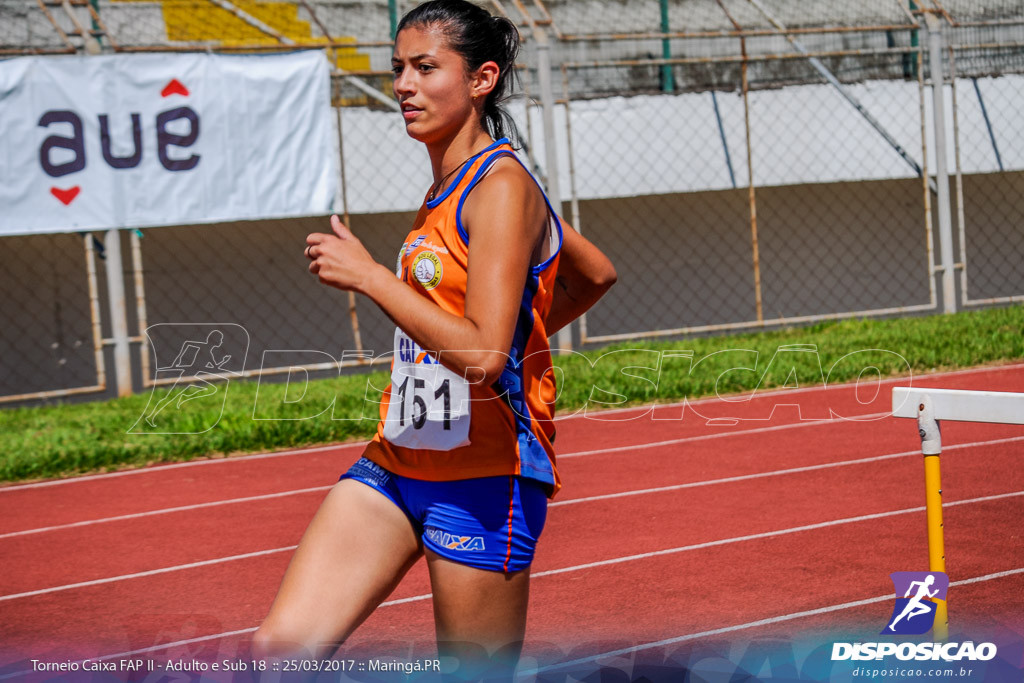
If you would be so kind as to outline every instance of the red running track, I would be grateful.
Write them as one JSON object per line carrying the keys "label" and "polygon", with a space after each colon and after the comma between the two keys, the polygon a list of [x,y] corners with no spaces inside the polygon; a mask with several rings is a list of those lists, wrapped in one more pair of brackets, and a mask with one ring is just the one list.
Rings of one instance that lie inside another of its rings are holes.
{"label": "red running track", "polygon": [[[880,390],[849,385],[762,393],[742,402],[718,400],[572,416],[559,422],[559,466],[567,486],[552,504],[533,570],[530,620],[522,669],[531,670],[611,653],[634,662],[689,647],[805,637],[824,642],[830,633],[879,633],[892,607],[890,571],[927,569],[923,477],[916,424],[888,416],[892,385],[1024,391],[1024,364],[883,382]],[[244,654],[245,640],[265,616],[295,544],[328,489],[361,452],[359,443],[160,467],[0,489],[0,679],[32,667],[28,660],[65,661],[137,652],[158,659],[224,659]],[[1024,553],[1019,522],[1024,518],[1024,429],[1020,426],[944,423],[943,477],[951,626],[1024,634]],[[433,629],[426,569],[421,562],[347,644],[345,652],[406,658],[432,655]]]}

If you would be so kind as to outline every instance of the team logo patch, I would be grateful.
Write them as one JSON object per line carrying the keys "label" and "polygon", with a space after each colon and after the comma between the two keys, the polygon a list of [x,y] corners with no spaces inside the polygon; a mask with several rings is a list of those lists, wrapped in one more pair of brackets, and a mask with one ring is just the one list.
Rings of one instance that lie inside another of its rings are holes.
{"label": "team logo patch", "polygon": [[419,254],[414,261],[412,268],[413,275],[416,279],[425,289],[430,290],[436,287],[440,283],[443,273],[443,269],[441,261],[437,255],[430,251],[424,251]]}

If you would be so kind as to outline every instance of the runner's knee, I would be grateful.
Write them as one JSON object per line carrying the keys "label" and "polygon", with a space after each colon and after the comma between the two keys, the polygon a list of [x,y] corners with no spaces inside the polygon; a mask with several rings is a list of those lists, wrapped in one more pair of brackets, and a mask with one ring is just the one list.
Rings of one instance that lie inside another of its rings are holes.
{"label": "runner's knee", "polygon": [[302,624],[284,624],[268,621],[261,625],[253,635],[251,647],[253,658],[259,660],[266,660],[288,658],[312,658],[316,656],[317,642],[309,633],[303,633]]}

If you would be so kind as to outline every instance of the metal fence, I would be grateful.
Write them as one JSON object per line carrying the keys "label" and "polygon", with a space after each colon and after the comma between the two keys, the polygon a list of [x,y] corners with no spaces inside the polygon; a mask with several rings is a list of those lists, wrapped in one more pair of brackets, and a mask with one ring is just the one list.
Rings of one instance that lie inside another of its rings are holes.
{"label": "metal fence", "polygon": [[[1017,122],[1024,100],[1024,11],[1017,2],[993,0],[866,0],[858,3],[787,0],[516,0],[486,3],[519,23],[525,41],[519,78],[526,97],[512,105],[529,160],[569,220],[614,258],[621,281],[574,329],[572,345],[780,325],[843,317],[903,314],[1024,300],[1024,136]],[[3,239],[0,403],[78,395],[103,396],[151,387],[177,351],[180,330],[214,324],[244,327],[248,339],[242,376],[290,372],[299,367],[331,373],[390,351],[389,322],[374,306],[320,286],[305,271],[303,236],[328,227],[324,217]],[[205,0],[0,0],[0,55],[201,50],[255,52],[302,48],[320,48],[331,62],[342,165],[342,212],[379,261],[390,264],[430,180],[425,155],[402,135],[390,94],[390,39],[397,17],[416,3]]]}

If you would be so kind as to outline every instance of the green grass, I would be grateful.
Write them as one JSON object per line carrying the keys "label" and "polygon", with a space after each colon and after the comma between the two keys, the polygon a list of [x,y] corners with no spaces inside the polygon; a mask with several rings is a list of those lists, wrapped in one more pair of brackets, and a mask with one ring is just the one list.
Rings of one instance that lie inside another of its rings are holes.
{"label": "green grass", "polygon": [[[558,405],[560,412],[705,396],[718,392],[729,393],[761,388],[853,381],[869,366],[885,377],[1015,361],[1024,358],[1024,306],[918,318],[829,322],[804,328],[672,342],[631,342],[555,359],[563,375]],[[265,451],[366,438],[376,430],[376,406],[363,400],[388,384],[384,371],[309,382],[301,399],[285,385],[235,380],[212,397],[185,403],[179,410],[171,403],[155,419],[160,434],[143,432],[136,424],[149,404],[168,394],[166,390],[103,402],[0,410],[0,482],[59,476],[215,455]]]}

